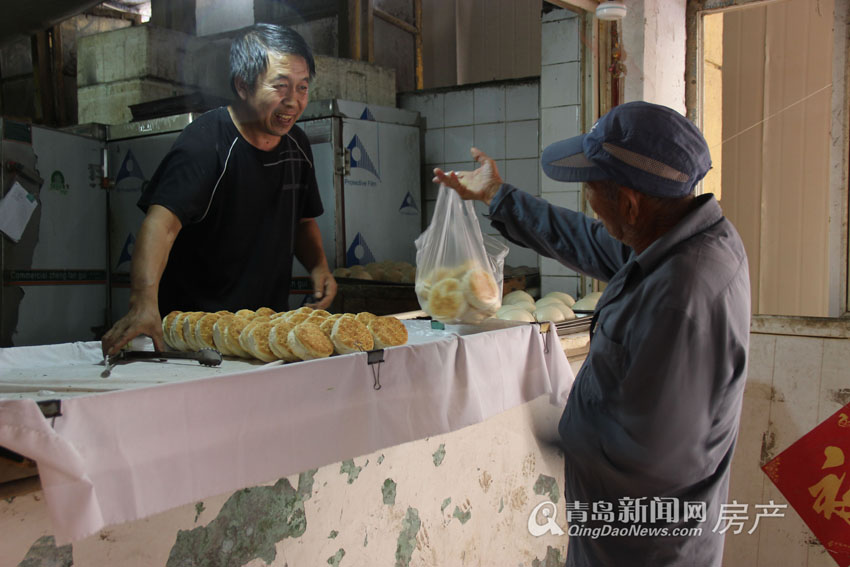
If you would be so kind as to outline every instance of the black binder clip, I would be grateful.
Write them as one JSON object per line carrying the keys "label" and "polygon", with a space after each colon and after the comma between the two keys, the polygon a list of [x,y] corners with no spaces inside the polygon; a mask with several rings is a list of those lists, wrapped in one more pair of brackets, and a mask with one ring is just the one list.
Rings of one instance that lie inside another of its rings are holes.
{"label": "black binder clip", "polygon": [[371,366],[374,382],[373,387],[376,391],[381,389],[380,378],[380,366],[375,366],[384,362],[383,353],[384,355],[384,349],[376,349],[374,350],[367,351],[367,364]]}

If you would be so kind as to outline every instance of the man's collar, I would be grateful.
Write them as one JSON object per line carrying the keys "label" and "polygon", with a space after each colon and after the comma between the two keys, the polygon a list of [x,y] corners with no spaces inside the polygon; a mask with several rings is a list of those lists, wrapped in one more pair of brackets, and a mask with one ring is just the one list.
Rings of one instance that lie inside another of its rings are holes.
{"label": "man's collar", "polygon": [[640,254],[636,256],[635,261],[644,272],[651,270],[673,247],[712,226],[723,218],[722,211],[713,194],[706,194],[696,197],[696,205],[678,224],[655,241]]}

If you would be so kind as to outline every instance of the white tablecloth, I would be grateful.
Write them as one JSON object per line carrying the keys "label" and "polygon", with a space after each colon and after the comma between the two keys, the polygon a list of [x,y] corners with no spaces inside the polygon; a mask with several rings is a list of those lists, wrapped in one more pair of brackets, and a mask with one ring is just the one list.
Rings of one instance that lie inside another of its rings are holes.
{"label": "white tablecloth", "polygon": [[[299,363],[262,365],[227,359],[221,368],[205,368],[194,362],[136,362],[115,367],[110,378],[101,378],[99,342],[4,349],[0,352],[0,445],[36,461],[58,545],[81,539],[106,526],[146,517],[172,508],[410,441],[456,430],[548,393],[553,404],[564,405],[574,377],[554,330],[544,336],[537,325],[514,325],[502,328],[448,326],[445,331],[431,330],[428,321],[406,321],[411,341],[405,346],[385,349],[383,363],[369,367],[364,353]],[[45,420],[35,400],[61,398],[61,416]],[[381,388],[374,389],[374,372],[378,372]]]}

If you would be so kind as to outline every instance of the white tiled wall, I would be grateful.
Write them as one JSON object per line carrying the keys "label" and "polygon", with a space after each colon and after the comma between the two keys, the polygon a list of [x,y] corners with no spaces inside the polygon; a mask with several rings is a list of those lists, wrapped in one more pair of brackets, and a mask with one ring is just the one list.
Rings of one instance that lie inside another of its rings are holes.
{"label": "white tiled wall", "polygon": [[[554,182],[542,175],[539,160],[541,150],[548,144],[580,133],[581,83],[579,36],[579,20],[568,10],[555,10],[543,16],[542,33],[542,64],[540,80],[500,82],[447,90],[401,94],[400,105],[404,108],[420,112],[425,121],[423,181],[426,221],[430,222],[438,189],[431,181],[433,167],[439,167],[445,170],[467,170],[475,167],[468,150],[474,145],[495,159],[501,175],[505,181],[529,193],[542,196],[554,204],[579,210],[581,185]],[[557,290],[577,295],[579,287],[579,276],[551,259],[542,259],[533,251],[508,243],[510,251],[505,262],[511,266],[537,266],[541,272],[541,293]],[[484,216],[487,208],[479,203],[476,207],[483,232],[498,235]]]}
{"label": "white tiled wall", "polygon": [[[580,66],[579,19],[566,10],[553,10],[542,17],[542,46],[540,92],[540,105],[541,121],[540,144],[541,150],[552,143],[581,133],[581,71]],[[577,296],[580,282],[578,274],[551,259],[541,258],[540,266],[542,295],[558,289]],[[556,205],[579,211],[581,185],[576,183],[560,183],[541,174],[541,196]]]}
{"label": "white tiled wall", "polygon": [[[540,195],[539,136],[539,82],[535,80],[491,83],[457,89],[405,94],[400,96],[402,108],[418,111],[424,120],[424,163],[422,175],[425,202],[426,222],[430,222],[437,196],[438,186],[431,182],[433,168],[438,167],[445,170],[469,170],[475,167],[470,154],[470,147],[478,147],[495,160],[500,173],[505,181],[535,195]],[[537,253],[506,242],[511,250],[505,262],[511,266],[539,266],[539,259]],[[482,203],[475,203],[483,233],[498,235],[484,215],[487,209]]]}

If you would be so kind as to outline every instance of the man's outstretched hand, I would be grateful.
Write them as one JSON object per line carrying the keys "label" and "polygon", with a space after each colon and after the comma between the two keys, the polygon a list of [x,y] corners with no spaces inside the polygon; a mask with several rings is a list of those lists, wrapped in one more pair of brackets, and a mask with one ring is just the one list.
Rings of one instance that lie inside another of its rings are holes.
{"label": "man's outstretched hand", "polygon": [[472,157],[481,166],[472,171],[453,171],[447,172],[435,167],[433,181],[437,183],[442,183],[458,192],[461,197],[466,200],[479,200],[489,205],[491,201],[503,183],[494,160],[473,146],[471,150]]}

